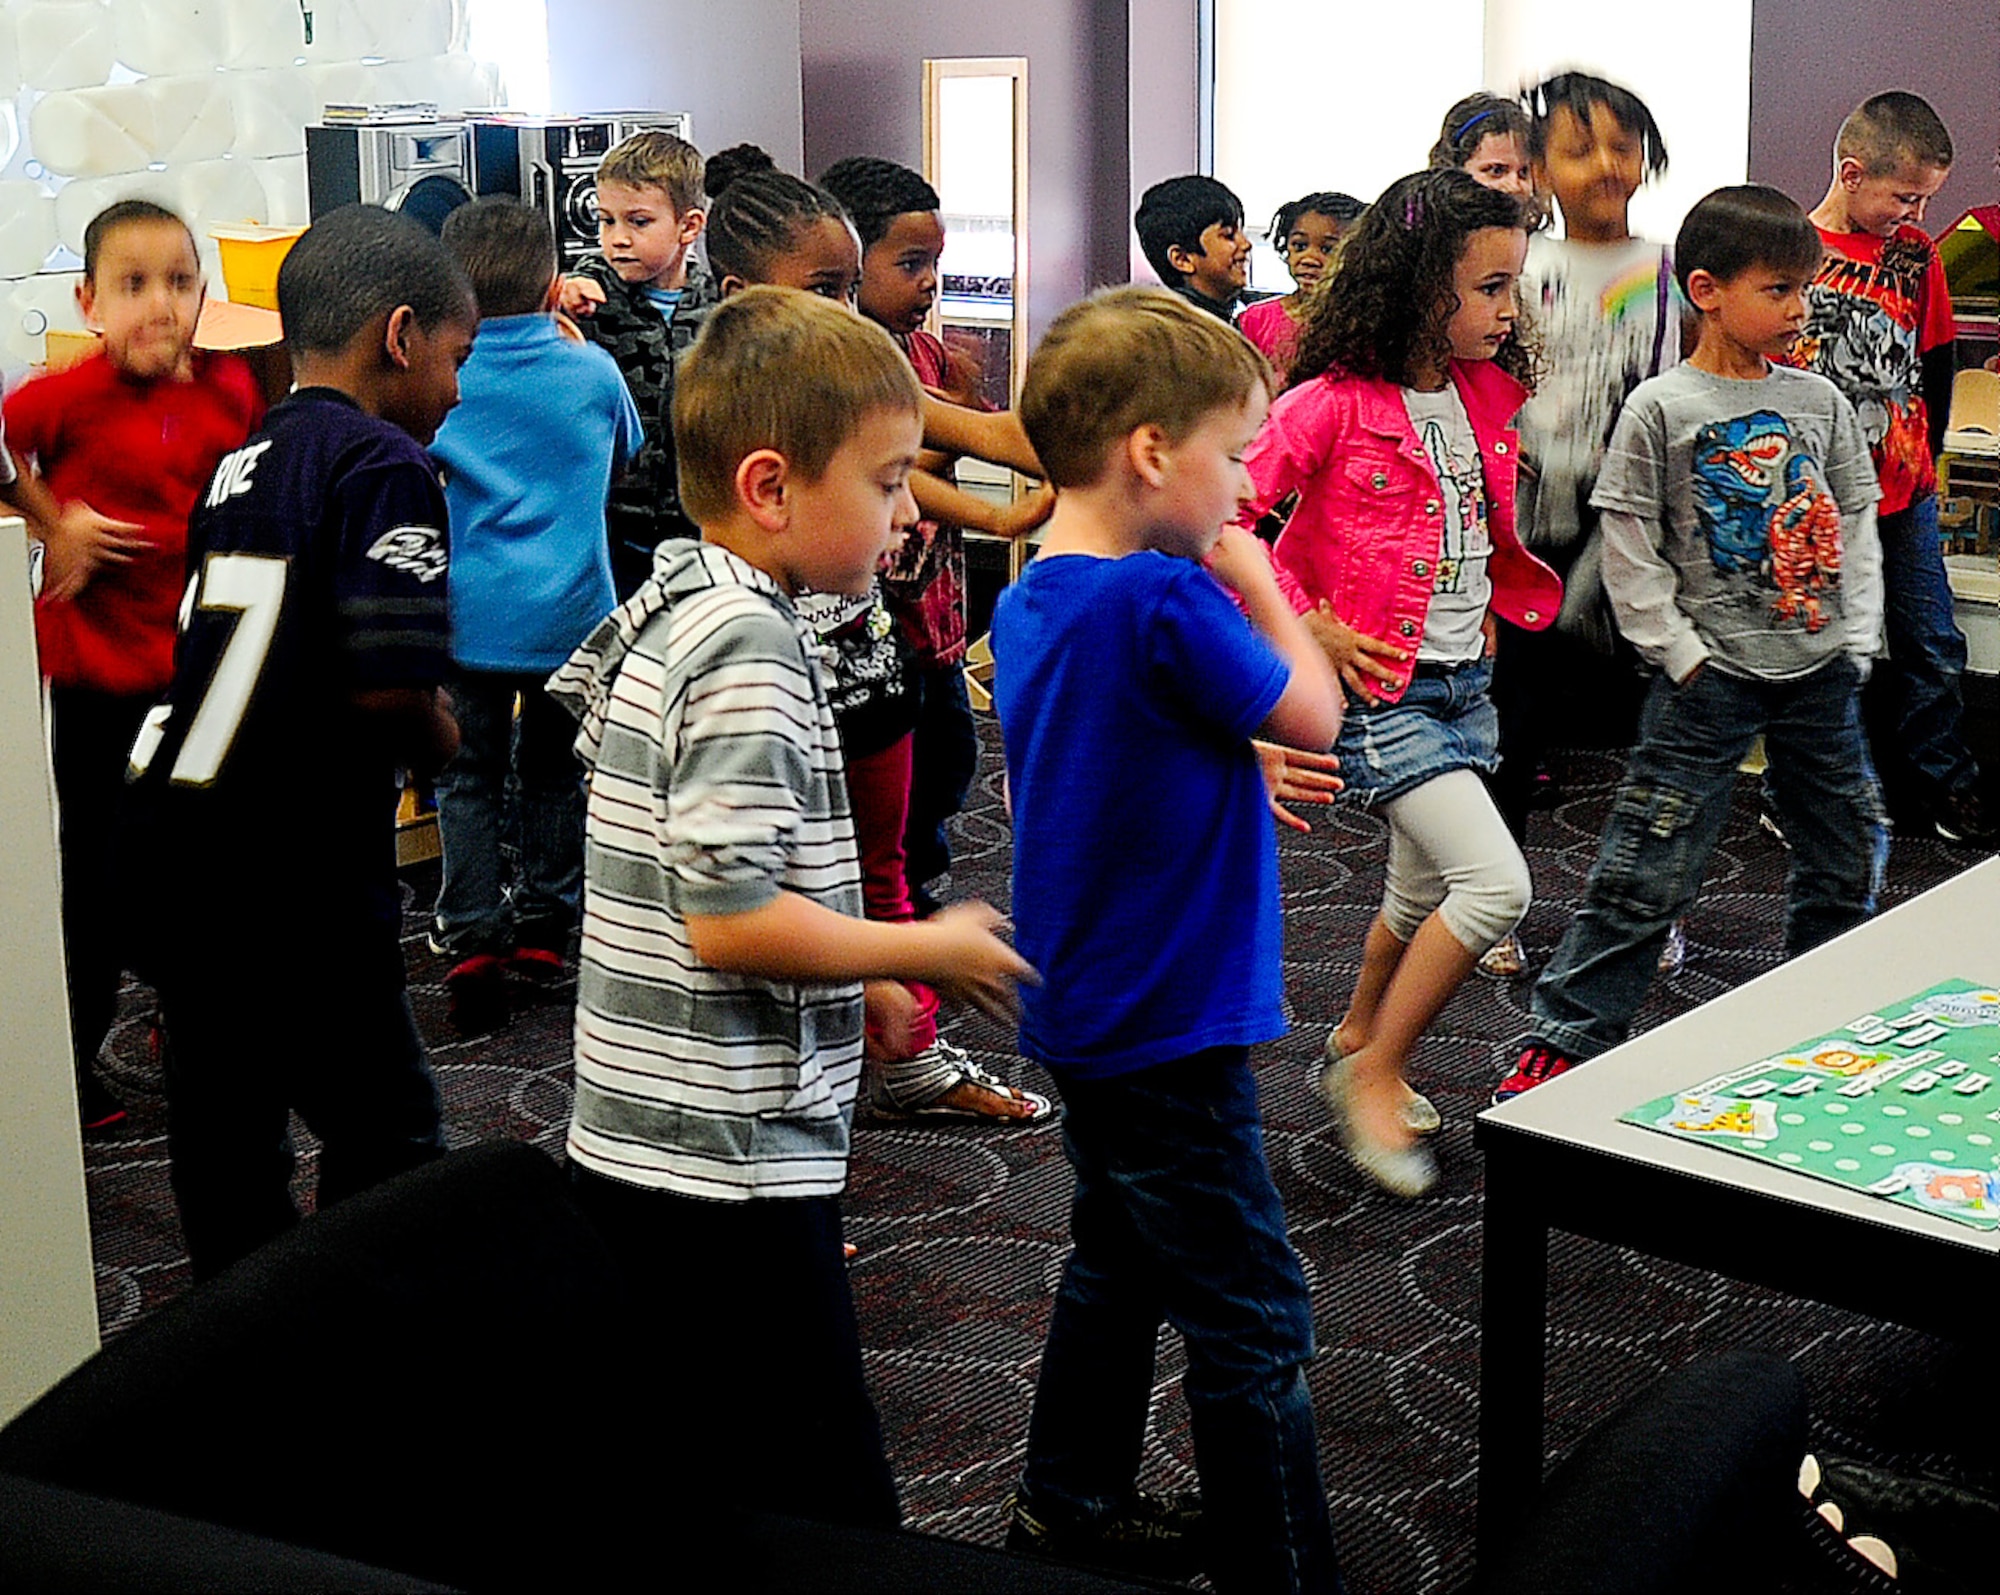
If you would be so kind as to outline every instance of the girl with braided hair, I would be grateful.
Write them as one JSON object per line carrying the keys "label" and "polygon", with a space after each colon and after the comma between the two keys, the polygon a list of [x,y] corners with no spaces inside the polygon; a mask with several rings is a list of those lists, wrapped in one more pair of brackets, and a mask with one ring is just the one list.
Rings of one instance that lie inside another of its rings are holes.
{"label": "girl with braided hair", "polygon": [[[818,637],[822,675],[841,737],[868,918],[899,923],[914,919],[904,842],[912,795],[914,734],[920,728],[924,671],[904,626],[898,626],[880,578],[865,595],[797,592],[793,604]],[[848,213],[831,191],[773,169],[744,171],[713,196],[708,234],[710,259],[724,298],[758,283],[798,289],[850,305],[864,276],[863,251]],[[868,1090],[877,1117],[950,1117],[1011,1124],[1044,1118],[1052,1111],[1047,1097],[1009,1085],[937,1033],[937,998],[923,984],[877,981],[867,984]],[[912,480],[913,495],[921,508],[927,496]]]}

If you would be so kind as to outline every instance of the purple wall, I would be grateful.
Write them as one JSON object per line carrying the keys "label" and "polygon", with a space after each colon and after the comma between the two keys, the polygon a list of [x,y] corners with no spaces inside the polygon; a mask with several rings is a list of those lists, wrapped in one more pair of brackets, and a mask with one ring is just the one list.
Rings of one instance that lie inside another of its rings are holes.
{"label": "purple wall", "polygon": [[1149,282],[1153,276],[1129,227],[1129,214],[1146,188],[1163,179],[1197,171],[1199,158],[1200,60],[1197,0],[1131,0],[1132,23],[1129,41],[1129,137],[1128,274]]}
{"label": "purple wall", "polygon": [[1755,0],[1753,11],[1749,170],[1751,178],[1782,188],[1809,208],[1821,199],[1830,176],[1832,142],[1841,119],[1869,94],[1897,88],[1920,94],[1934,105],[1952,133],[1957,158],[1952,173],[1929,209],[1926,226],[1938,233],[1972,205],[1992,202],[2000,192],[1994,161],[2000,146],[2000,92],[1994,73],[2000,58],[2000,7],[1991,0],[1931,0],[1920,4],[1884,6],[1877,0]]}
{"label": "purple wall", "polygon": [[1135,171],[1192,170],[1195,151],[1195,0],[799,0],[806,172],[815,174],[843,155],[866,153],[922,165],[921,61],[931,57],[1025,56],[1029,63],[1030,333],[1035,337],[1057,312],[1096,285],[1128,278]]}
{"label": "purple wall", "polygon": [[786,168],[795,169],[802,144],[799,56],[799,0],[732,0],[720,6],[696,0],[550,0],[550,104],[557,111],[642,107],[691,112],[695,143],[706,152],[747,140],[761,144]]}

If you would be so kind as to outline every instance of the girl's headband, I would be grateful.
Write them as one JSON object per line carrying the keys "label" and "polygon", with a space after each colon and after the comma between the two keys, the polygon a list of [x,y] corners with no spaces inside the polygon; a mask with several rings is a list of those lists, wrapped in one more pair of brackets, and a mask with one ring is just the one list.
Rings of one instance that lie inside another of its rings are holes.
{"label": "girl's headband", "polygon": [[1500,107],[1491,107],[1467,119],[1460,127],[1454,136],[1454,143],[1464,140],[1467,134],[1482,121],[1498,113]]}

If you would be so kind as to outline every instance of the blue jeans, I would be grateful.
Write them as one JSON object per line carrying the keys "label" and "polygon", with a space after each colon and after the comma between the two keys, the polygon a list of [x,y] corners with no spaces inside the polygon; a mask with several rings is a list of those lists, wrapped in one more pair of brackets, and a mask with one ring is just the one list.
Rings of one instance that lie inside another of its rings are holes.
{"label": "blue jeans", "polygon": [[[581,896],[584,804],[583,770],[573,750],[577,722],[545,694],[541,677],[466,672],[450,688],[460,731],[460,748],[435,783],[444,871],[436,911],[436,941],[449,955],[504,954],[520,943],[561,951],[577,919]],[[520,850],[511,893],[504,882],[502,804],[510,768],[518,774]],[[521,704],[517,739],[513,703],[518,692]]]}
{"label": "blue jeans", "polygon": [[1389,802],[1450,771],[1469,768],[1490,776],[1498,766],[1499,720],[1490,695],[1493,662],[1481,658],[1453,664],[1419,662],[1400,700],[1373,704],[1349,701],[1336,747],[1347,797],[1371,805]]}
{"label": "blue jeans", "polygon": [[[1937,497],[1931,494],[1878,521],[1883,557],[1889,657],[1881,664],[1893,696],[1896,737],[1895,754],[1933,798],[1973,781],[1978,772],[1962,733],[1963,702],[1959,683],[1967,662],[1967,643],[1957,624],[1942,552]],[[1892,780],[1902,772],[1884,760],[1885,770]]]}
{"label": "blue jeans", "polygon": [[1037,1509],[1082,1528],[1129,1500],[1139,1467],[1153,1386],[1156,1337],[1163,1320],[1183,1334],[1188,1366],[1184,1377],[1214,1585],[1221,1591],[1335,1591],[1339,1578],[1317,1458],[1315,1423],[1303,1371],[1314,1350],[1309,1298],[1265,1157],[1255,1089],[1243,1047],[1214,1049],[1106,1080],[1062,1082],[1065,1151],[1074,1170],[1073,1247],[1058,1291],[1030,1424],[1023,1487]]}
{"label": "blue jeans", "polygon": [[1854,927],[1873,913],[1888,848],[1880,801],[1859,720],[1857,667],[1843,654],[1802,679],[1775,682],[1732,676],[1708,665],[1682,687],[1657,676],[1642,712],[1639,738],[1617,791],[1584,902],[1533,994],[1533,1036],[1575,1059],[1587,1059],[1623,1041],[1656,971],[1658,952],[1670,924],[1692,907],[1727,811],[1737,769],[1759,731],[1765,736],[1768,785],[1792,850],[1786,942],[1791,957]]}

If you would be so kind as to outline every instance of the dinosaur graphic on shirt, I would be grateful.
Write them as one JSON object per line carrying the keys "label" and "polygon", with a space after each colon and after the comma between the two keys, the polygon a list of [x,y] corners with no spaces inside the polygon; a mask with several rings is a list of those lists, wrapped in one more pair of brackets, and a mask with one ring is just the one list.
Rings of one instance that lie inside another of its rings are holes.
{"label": "dinosaur graphic on shirt", "polygon": [[1821,631],[1828,619],[1821,595],[1838,586],[1842,555],[1839,510],[1819,482],[1814,460],[1794,438],[1786,420],[1773,411],[1761,412],[1701,426],[1694,436],[1692,471],[1694,502],[1716,569],[1728,573],[1763,573],[1779,590],[1770,612],[1780,621],[1802,620],[1808,633]]}

